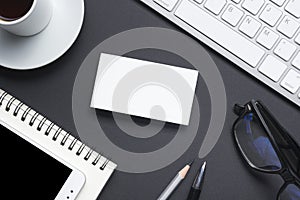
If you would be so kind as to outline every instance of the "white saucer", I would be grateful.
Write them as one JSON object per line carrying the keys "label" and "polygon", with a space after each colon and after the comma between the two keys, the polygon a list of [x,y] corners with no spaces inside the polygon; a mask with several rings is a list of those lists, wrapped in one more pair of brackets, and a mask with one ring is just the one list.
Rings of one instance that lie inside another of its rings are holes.
{"label": "white saucer", "polygon": [[40,33],[34,36],[28,37],[21,37],[13,35],[0,28],[0,65],[11,69],[22,70],[34,69],[48,64],[54,61],[64,54],[72,45],[75,41],[79,34],[83,23],[84,15],[84,0],[53,0],[53,15],[48,27]]}

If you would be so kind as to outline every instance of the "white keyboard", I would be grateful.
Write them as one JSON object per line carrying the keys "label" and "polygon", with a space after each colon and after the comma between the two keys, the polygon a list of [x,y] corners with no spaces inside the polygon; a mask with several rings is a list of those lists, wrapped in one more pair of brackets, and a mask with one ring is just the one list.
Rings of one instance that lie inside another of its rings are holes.
{"label": "white keyboard", "polygon": [[140,0],[155,10],[184,29],[191,34],[254,76],[299,106],[300,106],[300,0]]}

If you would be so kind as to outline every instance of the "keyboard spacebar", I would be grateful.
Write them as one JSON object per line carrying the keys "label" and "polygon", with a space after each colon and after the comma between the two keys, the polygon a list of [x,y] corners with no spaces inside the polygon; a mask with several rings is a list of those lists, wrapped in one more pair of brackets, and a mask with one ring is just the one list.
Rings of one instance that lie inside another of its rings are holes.
{"label": "keyboard spacebar", "polygon": [[221,46],[253,67],[256,67],[263,56],[265,52],[257,46],[233,30],[228,27],[224,24],[213,17],[203,10],[187,0],[183,0],[179,6],[175,13],[176,16],[187,23],[194,28],[202,33]]}

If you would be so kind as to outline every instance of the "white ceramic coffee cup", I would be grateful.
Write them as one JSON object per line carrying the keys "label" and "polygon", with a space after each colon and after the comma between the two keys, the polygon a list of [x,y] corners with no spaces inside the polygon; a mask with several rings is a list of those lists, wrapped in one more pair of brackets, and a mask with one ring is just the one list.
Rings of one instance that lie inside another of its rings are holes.
{"label": "white ceramic coffee cup", "polygon": [[0,19],[0,27],[16,35],[23,36],[29,36],[34,35],[42,31],[48,24],[52,16],[53,7],[52,2],[52,0],[34,0],[32,6],[28,12],[22,17],[16,20],[10,21],[5,21]]}

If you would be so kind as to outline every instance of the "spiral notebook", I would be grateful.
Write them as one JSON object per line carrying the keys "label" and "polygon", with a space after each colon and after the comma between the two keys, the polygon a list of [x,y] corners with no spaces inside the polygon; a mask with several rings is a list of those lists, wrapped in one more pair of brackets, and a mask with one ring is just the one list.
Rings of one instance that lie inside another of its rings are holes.
{"label": "spiral notebook", "polygon": [[61,128],[28,106],[6,92],[0,89],[0,121],[1,121],[21,133],[26,137],[30,138],[33,142],[37,143],[48,151],[61,158],[85,174],[86,180],[85,184],[77,198],[79,200],[95,200],[97,198],[115,169],[117,165],[108,159],[101,155]]}

